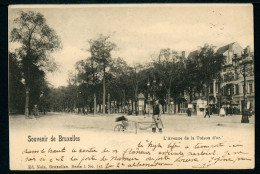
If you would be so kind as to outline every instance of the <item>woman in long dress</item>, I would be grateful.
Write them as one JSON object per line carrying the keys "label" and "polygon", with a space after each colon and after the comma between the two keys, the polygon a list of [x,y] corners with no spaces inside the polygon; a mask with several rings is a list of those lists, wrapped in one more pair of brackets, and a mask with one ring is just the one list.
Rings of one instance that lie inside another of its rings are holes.
{"label": "woman in long dress", "polygon": [[220,116],[223,116],[223,118],[226,114],[224,109],[223,106],[220,110]]}

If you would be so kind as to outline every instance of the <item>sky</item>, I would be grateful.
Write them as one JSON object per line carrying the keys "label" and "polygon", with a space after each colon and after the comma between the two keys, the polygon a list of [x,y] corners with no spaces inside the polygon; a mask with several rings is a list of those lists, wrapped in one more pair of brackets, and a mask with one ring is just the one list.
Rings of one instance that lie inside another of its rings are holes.
{"label": "sky", "polygon": [[[238,42],[244,49],[248,44],[253,51],[254,44],[253,35],[253,6],[250,4],[153,4],[110,5],[103,5],[98,5],[22,5],[9,6],[9,26],[8,28],[9,34],[13,27],[13,20],[18,17],[21,10],[25,11],[36,11],[42,13],[46,19],[48,25],[55,30],[61,40],[63,48],[51,55],[59,66],[58,71],[51,73],[47,73],[47,80],[55,87],[67,85],[68,71],[74,71],[74,66],[77,61],[88,58],[91,54],[86,50],[90,47],[88,41],[91,39],[96,39],[100,34],[111,35],[110,41],[114,42],[118,47],[112,54],[112,58],[120,57],[126,61],[130,66],[139,63],[144,64],[152,60],[153,56],[158,54],[160,49],[167,48],[177,51],[185,51],[187,56],[190,51],[196,50],[198,46],[202,46],[206,43],[219,47],[226,45],[233,42]],[[18,46],[14,43],[9,43],[9,50],[11,51]]]}

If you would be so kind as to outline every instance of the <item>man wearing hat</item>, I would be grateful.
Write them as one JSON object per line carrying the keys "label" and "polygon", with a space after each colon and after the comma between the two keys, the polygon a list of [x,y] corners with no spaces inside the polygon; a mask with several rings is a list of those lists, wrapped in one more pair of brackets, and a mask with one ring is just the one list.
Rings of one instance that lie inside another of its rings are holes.
{"label": "man wearing hat", "polygon": [[152,118],[155,124],[154,124],[152,128],[152,132],[154,132],[155,134],[156,130],[156,126],[158,128],[159,132],[162,132],[162,128],[161,115],[161,108],[158,100],[156,100],[154,101],[153,110],[153,115],[152,117],[154,118]]}
{"label": "man wearing hat", "polygon": [[208,115],[210,119],[210,108],[207,104],[206,109],[206,110],[204,118],[206,118],[207,114]]}

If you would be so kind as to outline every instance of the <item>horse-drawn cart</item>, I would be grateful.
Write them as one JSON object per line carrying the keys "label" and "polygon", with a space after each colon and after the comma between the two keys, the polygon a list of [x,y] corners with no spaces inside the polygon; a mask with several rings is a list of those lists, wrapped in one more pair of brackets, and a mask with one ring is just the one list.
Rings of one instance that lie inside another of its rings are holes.
{"label": "horse-drawn cart", "polygon": [[119,132],[123,132],[128,130],[129,124],[134,124],[135,128],[135,133],[137,133],[139,129],[140,130],[146,130],[153,127],[156,127],[156,123],[151,121],[152,122],[140,122],[128,120],[125,116],[121,116],[121,117],[116,118],[116,122],[120,122],[121,120],[121,123],[116,125],[114,128],[114,131]]}

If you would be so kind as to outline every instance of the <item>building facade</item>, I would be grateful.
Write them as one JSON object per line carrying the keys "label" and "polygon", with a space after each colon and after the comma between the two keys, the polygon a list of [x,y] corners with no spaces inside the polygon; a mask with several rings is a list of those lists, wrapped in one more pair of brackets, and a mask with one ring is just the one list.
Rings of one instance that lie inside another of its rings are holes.
{"label": "building facade", "polygon": [[[224,55],[226,59],[225,63],[221,71],[221,76],[222,78],[219,86],[220,86],[221,91],[219,99],[222,106],[231,107],[235,108],[241,112],[244,105],[244,74],[246,77],[245,96],[247,100],[247,106],[246,104],[247,109],[254,110],[255,106],[254,71],[254,54],[250,51],[250,47],[248,45],[245,49],[248,55],[245,59],[246,63],[245,66],[240,63],[238,68],[234,67],[232,63],[232,59],[234,59],[236,55],[239,59],[244,51],[244,49],[237,43],[232,43],[220,48],[218,51]],[[242,71],[245,67],[246,71],[247,72]]]}
{"label": "building facade", "polygon": [[[242,109],[244,105],[244,79],[243,72],[244,66],[240,63],[238,68],[233,66],[232,61],[235,57],[235,54],[239,59],[244,51],[244,50],[238,43],[234,42],[227,45],[221,47],[216,50],[216,47],[212,47],[218,54],[222,54],[225,58],[225,60],[221,70],[221,79],[213,80],[209,87],[209,104],[214,108],[216,112],[223,106],[226,110],[231,109],[233,113],[241,113]],[[248,55],[246,58],[246,81],[245,94],[247,101],[247,108],[254,111],[255,106],[254,69],[254,53],[250,51],[250,47],[249,46],[245,48]],[[205,89],[200,92],[195,92],[195,99],[207,100],[206,95]],[[200,47],[195,51],[191,52],[187,58],[191,58],[195,55],[199,53]]]}

